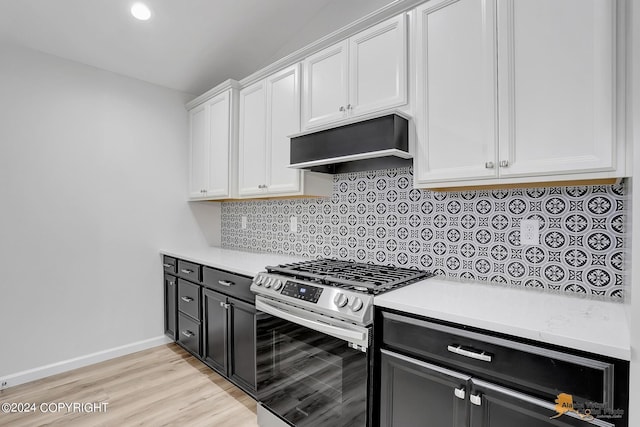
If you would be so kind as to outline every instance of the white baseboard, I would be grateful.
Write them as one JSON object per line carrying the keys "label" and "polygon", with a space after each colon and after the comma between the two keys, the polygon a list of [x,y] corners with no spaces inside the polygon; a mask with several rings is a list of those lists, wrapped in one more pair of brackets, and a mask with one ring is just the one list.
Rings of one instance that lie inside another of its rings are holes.
{"label": "white baseboard", "polygon": [[118,357],[172,342],[172,340],[167,337],[165,335],[125,345],[70,359],[5,376],[0,378],[0,390],[4,389],[50,376]]}

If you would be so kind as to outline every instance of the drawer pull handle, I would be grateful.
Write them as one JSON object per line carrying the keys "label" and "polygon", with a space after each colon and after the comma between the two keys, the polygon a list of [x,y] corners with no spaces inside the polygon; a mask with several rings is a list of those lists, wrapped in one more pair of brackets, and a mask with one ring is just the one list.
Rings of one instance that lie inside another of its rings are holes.
{"label": "drawer pull handle", "polygon": [[188,330],[186,330],[181,332],[183,336],[188,337],[186,338],[190,338],[194,336],[195,336],[195,334]]}
{"label": "drawer pull handle", "polygon": [[189,297],[186,297],[184,296],[180,298],[183,300],[183,301],[188,303],[193,301],[193,298]]}
{"label": "drawer pull handle", "polygon": [[463,388],[456,388],[455,390],[454,388],[454,393],[457,398],[464,400],[465,398],[465,389]]}
{"label": "drawer pull handle", "polygon": [[487,362],[492,362],[492,356],[483,352],[479,353],[463,349],[460,346],[450,345],[447,348],[447,350],[453,353],[467,357]]}
{"label": "drawer pull handle", "polygon": [[225,309],[229,309],[230,308],[230,304],[226,303],[222,301],[221,300],[220,305],[221,307]]}
{"label": "drawer pull handle", "polygon": [[171,264],[165,263],[163,263],[163,267],[166,268],[170,268],[175,267]]}
{"label": "drawer pull handle", "polygon": [[223,280],[219,280],[218,283],[223,286],[229,287],[235,284],[234,282]]}
{"label": "drawer pull handle", "polygon": [[185,274],[191,274],[195,271],[188,269],[181,269],[181,272]]}
{"label": "drawer pull handle", "polygon": [[482,402],[482,399],[480,395],[470,395],[470,402],[475,405],[477,406],[481,406]]}

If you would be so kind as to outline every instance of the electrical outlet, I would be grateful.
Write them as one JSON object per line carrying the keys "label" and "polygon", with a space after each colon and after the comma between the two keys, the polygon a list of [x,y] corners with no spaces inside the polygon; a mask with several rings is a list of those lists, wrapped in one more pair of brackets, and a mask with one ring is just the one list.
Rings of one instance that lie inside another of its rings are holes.
{"label": "electrical outlet", "polygon": [[520,224],[520,241],[521,245],[539,245],[539,223],[537,219],[531,219],[527,220],[523,219]]}
{"label": "electrical outlet", "polygon": [[298,224],[297,217],[295,216],[291,216],[290,219],[290,233],[297,233]]}
{"label": "electrical outlet", "polygon": [[242,229],[246,229],[247,227],[247,216],[242,216],[241,219],[241,227]]}

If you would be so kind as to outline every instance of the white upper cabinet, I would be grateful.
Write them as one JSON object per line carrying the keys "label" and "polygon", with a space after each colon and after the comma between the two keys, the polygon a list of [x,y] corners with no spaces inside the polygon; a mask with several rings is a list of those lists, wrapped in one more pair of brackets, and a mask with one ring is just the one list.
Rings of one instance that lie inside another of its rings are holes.
{"label": "white upper cabinet", "polygon": [[235,146],[234,130],[232,109],[235,102],[234,96],[238,92],[234,89],[228,89],[199,105],[189,111],[190,123],[190,146],[189,157],[190,161],[189,192],[190,199],[199,200],[221,199],[232,197],[235,190],[235,170],[232,165],[235,161],[233,154]]}
{"label": "white upper cabinet", "polygon": [[496,99],[495,28],[495,10],[493,1],[463,0],[438,0],[429,2],[417,9],[417,41],[419,77],[417,87],[418,92],[417,129],[421,139],[416,158],[415,179],[420,182],[486,178],[497,177],[497,170],[494,166],[497,159]]}
{"label": "white upper cabinet", "polygon": [[260,197],[304,195],[328,195],[331,190],[332,180],[330,175],[319,175],[288,168],[290,161],[290,140],[288,136],[300,132],[300,65],[296,64],[240,90],[239,182],[239,197]]}
{"label": "white upper cabinet", "polygon": [[418,103],[415,116],[418,137],[415,176],[416,186],[433,187],[619,177],[625,175],[624,139],[617,136],[616,94],[621,90],[616,81],[616,0],[433,0],[417,8],[416,50]]}
{"label": "white upper cabinet", "polygon": [[305,59],[304,64],[303,121],[305,130],[349,118],[404,105],[407,101],[407,42],[406,15],[402,14],[359,33],[344,41],[323,50]]}
{"label": "white upper cabinet", "polygon": [[616,167],[615,102],[615,53],[616,49],[615,18],[615,0],[501,0],[498,18],[498,51],[500,123],[499,132],[500,161],[506,165],[499,170],[504,177],[536,174],[552,174],[594,171],[611,171]]}
{"label": "white upper cabinet", "polygon": [[239,185],[238,192],[240,196],[254,195],[261,194],[266,185],[266,91],[264,79],[245,88],[240,91],[239,138]]}

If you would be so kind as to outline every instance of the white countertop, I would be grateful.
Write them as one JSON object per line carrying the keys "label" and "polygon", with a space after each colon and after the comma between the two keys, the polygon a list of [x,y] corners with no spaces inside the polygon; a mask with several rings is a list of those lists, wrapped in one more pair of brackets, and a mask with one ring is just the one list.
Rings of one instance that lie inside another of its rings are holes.
{"label": "white countertop", "polygon": [[251,277],[255,276],[259,272],[264,271],[266,266],[302,261],[305,258],[299,257],[293,257],[285,255],[265,253],[258,253],[226,249],[217,247],[209,247],[205,248],[197,249],[192,248],[186,249],[159,250],[161,254],[200,264],[233,272]]}
{"label": "white countertop", "polygon": [[432,278],[374,297],[375,305],[423,316],[561,346],[626,360],[631,360],[629,329],[624,304],[584,297],[480,283],[467,283]]}

